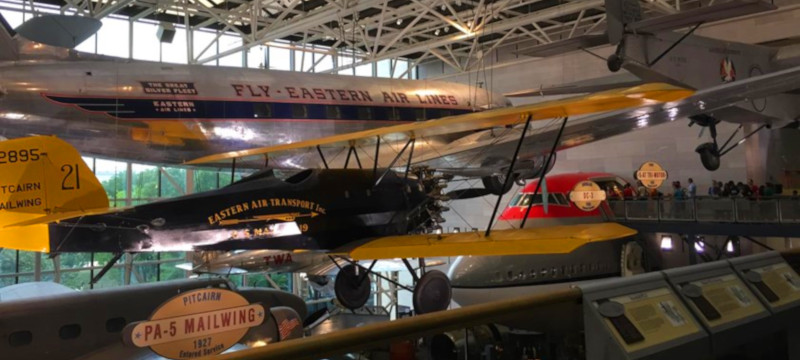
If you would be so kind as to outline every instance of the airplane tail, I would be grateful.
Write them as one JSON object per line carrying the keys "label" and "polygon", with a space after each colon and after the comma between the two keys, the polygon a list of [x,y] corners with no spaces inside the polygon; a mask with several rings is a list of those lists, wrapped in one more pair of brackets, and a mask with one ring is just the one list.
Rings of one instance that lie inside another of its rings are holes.
{"label": "airplane tail", "polygon": [[16,42],[13,38],[16,34],[14,30],[0,13],[0,61],[7,60],[18,60],[18,46]]}
{"label": "airplane tail", "polygon": [[0,247],[22,250],[49,252],[49,223],[86,214],[102,212],[108,210],[108,199],[104,189],[89,167],[84,162],[77,150],[67,143],[55,137],[47,136],[35,136],[11,140],[0,141]]}

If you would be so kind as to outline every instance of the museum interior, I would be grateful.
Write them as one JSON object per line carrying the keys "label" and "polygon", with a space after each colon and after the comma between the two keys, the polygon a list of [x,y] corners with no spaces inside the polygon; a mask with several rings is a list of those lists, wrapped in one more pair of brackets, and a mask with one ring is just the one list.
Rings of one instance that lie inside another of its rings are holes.
{"label": "museum interior", "polygon": [[800,0],[0,0],[0,359],[377,359],[410,360],[800,359],[800,223]]}

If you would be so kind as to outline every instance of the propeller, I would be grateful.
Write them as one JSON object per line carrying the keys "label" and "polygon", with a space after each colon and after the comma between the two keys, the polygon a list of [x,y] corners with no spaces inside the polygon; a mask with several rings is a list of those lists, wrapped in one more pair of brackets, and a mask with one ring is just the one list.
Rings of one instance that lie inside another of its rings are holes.
{"label": "propeller", "polygon": [[460,189],[449,192],[445,195],[452,200],[469,199],[481,197],[492,194],[492,192],[487,189],[483,188],[470,188],[466,189]]}

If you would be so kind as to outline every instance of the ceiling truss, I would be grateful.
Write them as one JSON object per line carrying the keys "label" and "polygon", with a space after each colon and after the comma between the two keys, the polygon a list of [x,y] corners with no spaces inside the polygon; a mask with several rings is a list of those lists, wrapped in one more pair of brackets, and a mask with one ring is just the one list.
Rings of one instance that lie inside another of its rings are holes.
{"label": "ceiling truss", "polygon": [[[409,58],[414,64],[436,59],[458,71],[470,71],[483,64],[484,57],[500,47],[518,44],[546,43],[603,30],[606,18],[603,0],[38,0],[35,2],[61,6],[62,11],[73,10],[99,19],[115,13],[133,20],[145,19],[173,22],[195,30],[208,29],[218,32],[217,39],[224,33],[240,36],[243,44],[217,53],[209,52],[213,41],[198,51],[188,50],[190,63],[205,63],[280,39],[295,41],[294,48],[311,50],[312,45],[323,45],[312,50],[333,57],[350,56],[355,62],[336,65],[326,72],[335,72],[388,59]],[[693,7],[708,5],[710,0],[638,0],[646,14],[666,14]],[[187,43],[192,44],[192,30],[187,35]],[[322,57],[317,55],[315,62],[320,63]]]}

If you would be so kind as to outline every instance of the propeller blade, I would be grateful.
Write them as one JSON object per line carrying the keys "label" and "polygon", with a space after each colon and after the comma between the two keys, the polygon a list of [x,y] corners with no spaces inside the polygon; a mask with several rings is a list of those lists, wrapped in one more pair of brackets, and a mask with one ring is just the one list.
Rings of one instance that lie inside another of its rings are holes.
{"label": "propeller blade", "polygon": [[491,194],[490,190],[483,188],[471,188],[467,189],[461,189],[452,191],[446,194],[451,200],[465,199],[469,199],[474,198],[485,196]]}
{"label": "propeller blade", "polygon": [[699,133],[698,138],[702,138],[704,134],[705,130],[705,127],[701,127],[701,129]]}

